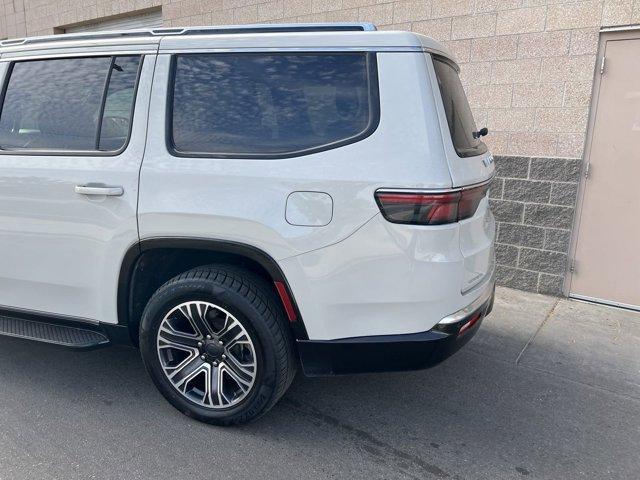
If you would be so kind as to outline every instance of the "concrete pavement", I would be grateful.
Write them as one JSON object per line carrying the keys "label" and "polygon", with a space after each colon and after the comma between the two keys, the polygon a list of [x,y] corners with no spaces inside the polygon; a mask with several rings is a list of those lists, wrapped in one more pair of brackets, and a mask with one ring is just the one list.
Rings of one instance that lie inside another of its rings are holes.
{"label": "concrete pavement", "polygon": [[471,343],[441,366],[421,372],[314,379],[299,376],[283,400],[267,415],[251,425],[224,429],[196,423],[175,411],[154,389],[135,350],[118,347],[84,353],[0,337],[0,479],[162,479],[166,478],[389,479],[411,478],[526,479],[640,479],[640,314],[506,289],[499,289],[495,309]]}

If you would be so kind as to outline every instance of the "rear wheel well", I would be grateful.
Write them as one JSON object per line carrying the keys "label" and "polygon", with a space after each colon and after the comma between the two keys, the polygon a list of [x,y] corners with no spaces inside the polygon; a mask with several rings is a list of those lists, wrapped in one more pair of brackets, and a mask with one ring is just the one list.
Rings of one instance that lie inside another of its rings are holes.
{"label": "rear wheel well", "polygon": [[[279,296],[273,281],[285,281],[274,260],[262,252],[249,249],[246,253],[240,252],[242,248],[230,243],[222,246],[204,248],[203,244],[189,247],[167,246],[149,248],[142,245],[132,255],[135,259],[124,262],[118,298],[119,323],[128,325],[132,342],[138,346],[139,326],[143,311],[154,292],[170,279],[193,268],[213,264],[228,264],[243,268],[265,279],[277,298]],[[297,325],[292,325],[295,338],[306,338],[306,332],[298,313]]]}

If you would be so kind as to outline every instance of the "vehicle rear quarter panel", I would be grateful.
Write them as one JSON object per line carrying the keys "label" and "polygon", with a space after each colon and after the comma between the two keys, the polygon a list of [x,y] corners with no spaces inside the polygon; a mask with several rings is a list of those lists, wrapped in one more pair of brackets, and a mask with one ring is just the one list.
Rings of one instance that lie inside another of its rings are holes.
{"label": "vehicle rear quarter panel", "polygon": [[[168,152],[165,139],[165,101],[167,95],[170,54],[159,55],[152,93],[149,132],[140,180],[139,225],[141,238],[168,237],[194,237],[236,241],[259,248],[278,260],[322,248],[344,240],[378,213],[373,192],[381,187],[422,188],[446,188],[452,186],[449,170],[442,158],[442,142],[429,84],[425,84],[426,66],[422,53],[377,53],[381,118],[377,130],[364,140],[338,148],[299,157],[280,159],[237,159],[172,157]],[[328,225],[320,227],[294,226],[285,221],[286,198],[294,191],[327,192],[334,201],[333,218]]]}
{"label": "vehicle rear quarter panel", "polygon": [[378,214],[348,239],[335,245],[284,260],[281,265],[285,274],[295,289],[296,299],[301,307],[309,338],[315,340],[328,340],[364,336],[415,333],[429,330],[442,318],[464,306],[466,301],[459,291],[463,276],[463,259],[459,246],[458,226],[454,224],[438,226],[419,226],[391,224]]}

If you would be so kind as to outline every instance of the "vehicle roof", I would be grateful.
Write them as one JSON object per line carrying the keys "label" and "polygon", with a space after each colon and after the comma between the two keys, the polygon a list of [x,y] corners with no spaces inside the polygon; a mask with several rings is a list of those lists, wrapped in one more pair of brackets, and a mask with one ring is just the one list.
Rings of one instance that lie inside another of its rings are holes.
{"label": "vehicle roof", "polygon": [[443,45],[424,35],[402,31],[377,31],[372,24],[360,23],[333,23],[329,24],[290,24],[244,25],[146,29],[78,33],[5,40],[0,42],[0,56],[5,58],[34,53],[65,53],[91,47],[92,51],[113,49],[143,52],[171,52],[191,49],[212,51],[253,50],[298,50],[302,49],[317,50],[426,51],[443,55],[455,61],[454,57]]}

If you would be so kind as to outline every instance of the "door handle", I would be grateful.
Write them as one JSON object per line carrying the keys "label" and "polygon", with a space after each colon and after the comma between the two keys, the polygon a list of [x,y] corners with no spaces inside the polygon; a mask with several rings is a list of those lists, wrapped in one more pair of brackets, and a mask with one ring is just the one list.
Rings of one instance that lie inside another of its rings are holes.
{"label": "door handle", "polygon": [[121,196],[125,193],[123,187],[119,186],[106,186],[94,185],[91,184],[87,185],[75,185],[75,192],[82,195],[107,196]]}

